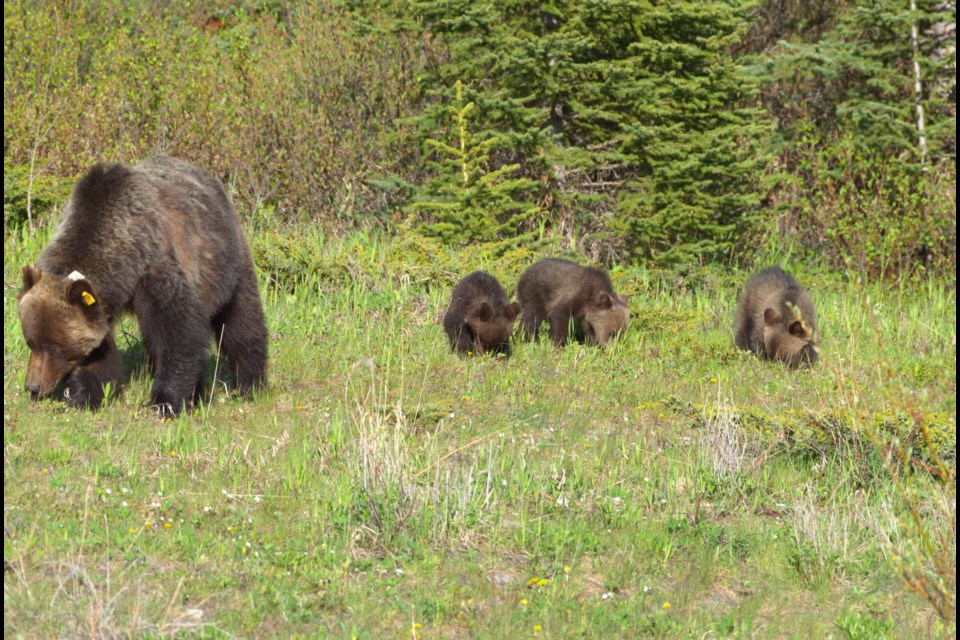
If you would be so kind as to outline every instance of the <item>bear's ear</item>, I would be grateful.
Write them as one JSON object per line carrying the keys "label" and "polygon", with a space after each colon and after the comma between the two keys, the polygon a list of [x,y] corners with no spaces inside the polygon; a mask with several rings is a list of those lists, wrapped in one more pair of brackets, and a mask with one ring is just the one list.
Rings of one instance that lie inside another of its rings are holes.
{"label": "bear's ear", "polygon": [[767,308],[764,312],[764,322],[766,326],[772,326],[781,320],[782,316],[778,312],[771,308]]}
{"label": "bear's ear", "polygon": [[629,296],[621,294],[617,296],[617,297],[623,305],[628,306],[628,304]]}
{"label": "bear's ear", "polygon": [[788,332],[792,335],[797,337],[804,338],[808,335],[803,325],[802,321],[797,320],[790,324],[788,328]]}
{"label": "bear's ear", "polygon": [[100,304],[89,281],[84,278],[74,280],[70,281],[67,287],[67,299],[69,303],[80,307],[86,310],[100,309]]}
{"label": "bear's ear", "polygon": [[610,309],[613,305],[613,300],[610,295],[606,292],[601,291],[597,298],[597,302],[598,306],[602,309]]}
{"label": "bear's ear", "polygon": [[29,265],[24,267],[22,271],[23,279],[23,287],[21,294],[26,292],[34,286],[41,278],[42,273],[41,270],[33,265]]}
{"label": "bear's ear", "polygon": [[482,322],[489,322],[493,318],[494,314],[494,310],[489,302],[483,302],[480,306],[477,312],[477,318]]}
{"label": "bear's ear", "polygon": [[517,302],[512,302],[505,307],[504,313],[508,320],[512,322],[516,319],[519,314],[521,310],[521,305]]}

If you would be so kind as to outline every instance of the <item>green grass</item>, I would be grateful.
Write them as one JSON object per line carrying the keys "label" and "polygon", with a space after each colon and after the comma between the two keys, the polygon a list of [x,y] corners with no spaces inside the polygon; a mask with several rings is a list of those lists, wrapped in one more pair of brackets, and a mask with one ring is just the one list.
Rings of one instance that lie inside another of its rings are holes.
{"label": "green grass", "polygon": [[[842,275],[795,269],[817,302],[823,336],[821,365],[797,373],[734,350],[730,329],[737,290],[747,274],[711,269],[685,275],[616,270],[616,288],[631,295],[632,326],[625,338],[607,352],[575,344],[557,351],[548,342],[518,345],[511,360],[456,357],[437,322],[456,279],[477,267],[493,271],[510,291],[531,257],[521,252],[495,260],[476,250],[457,251],[359,235],[341,241],[305,234],[294,254],[278,235],[254,237],[271,337],[269,390],[243,402],[214,384],[209,405],[166,422],[146,408],[151,380],[141,360],[136,322],[124,319],[118,343],[130,352],[131,382],[98,413],[68,410],[60,402],[31,403],[21,390],[27,356],[15,310],[20,266],[34,258],[48,237],[6,238],[4,271],[5,637],[448,637],[853,638],[952,637],[956,627],[905,586],[900,574],[925,576],[925,585],[943,584],[955,608],[955,573],[936,571],[955,559],[956,297],[952,285],[930,281],[914,287],[862,286]],[[919,424],[930,431],[939,455],[927,449]],[[887,456],[871,437],[910,457]],[[932,472],[938,459],[947,465],[947,482]]]}

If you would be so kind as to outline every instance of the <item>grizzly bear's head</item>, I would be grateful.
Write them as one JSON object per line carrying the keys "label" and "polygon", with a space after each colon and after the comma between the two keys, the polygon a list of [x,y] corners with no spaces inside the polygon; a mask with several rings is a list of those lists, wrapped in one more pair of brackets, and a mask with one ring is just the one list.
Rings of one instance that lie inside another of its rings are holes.
{"label": "grizzly bear's head", "polygon": [[45,397],[50,395],[61,381],[83,362],[108,336],[110,325],[102,304],[89,281],[81,274],[75,271],[66,277],[47,274],[31,264],[23,269],[23,288],[17,298],[19,315],[24,336],[31,353],[25,384],[26,389],[33,397]]}
{"label": "grizzly bear's head", "polygon": [[623,295],[611,294],[605,291],[600,291],[592,302],[585,307],[584,314],[584,331],[587,342],[604,348],[608,347],[612,339],[626,332],[629,322],[628,298]]}
{"label": "grizzly bear's head", "polygon": [[467,314],[465,321],[472,332],[474,337],[474,349],[479,355],[488,351],[494,351],[508,343],[513,330],[514,323],[520,311],[520,305],[515,302],[507,304],[499,312],[490,301],[484,300],[478,307]]}
{"label": "grizzly bear's head", "polygon": [[764,309],[764,328],[763,335],[765,352],[768,358],[782,362],[792,369],[797,369],[814,364],[818,358],[815,336],[794,305],[787,303],[788,309],[786,314],[771,308]]}

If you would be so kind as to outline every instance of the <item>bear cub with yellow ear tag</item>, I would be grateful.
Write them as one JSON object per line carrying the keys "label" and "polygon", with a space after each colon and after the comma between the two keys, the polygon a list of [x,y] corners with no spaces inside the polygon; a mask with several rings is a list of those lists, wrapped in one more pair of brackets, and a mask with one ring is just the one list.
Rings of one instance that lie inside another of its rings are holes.
{"label": "bear cub with yellow ear tag", "polygon": [[114,337],[113,322],[118,313],[131,310],[138,319],[143,345],[154,373],[151,400],[162,415],[174,415],[199,397],[212,337],[216,340],[237,388],[244,394],[266,383],[267,331],[250,249],[242,233],[239,218],[219,181],[205,171],[178,160],[157,156],[135,166],[97,164],[77,181],[52,240],[34,264],[23,268],[23,287],[17,298],[22,331],[31,352],[25,387],[35,399],[51,395],[62,381],[65,385],[64,395],[69,405],[95,407],[102,403],[107,382],[115,389],[123,380],[121,360]]}
{"label": "bear cub with yellow ear tag", "polygon": [[816,342],[817,318],[811,297],[790,274],[777,267],[769,267],[755,273],[748,281],[738,300],[734,331],[734,342],[738,348],[751,351],[765,358],[782,362],[794,369],[814,364],[818,358]]}

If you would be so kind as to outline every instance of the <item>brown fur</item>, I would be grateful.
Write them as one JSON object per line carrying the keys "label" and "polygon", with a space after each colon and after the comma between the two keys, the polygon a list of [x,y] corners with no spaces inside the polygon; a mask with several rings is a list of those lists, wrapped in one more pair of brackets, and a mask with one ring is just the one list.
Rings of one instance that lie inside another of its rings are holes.
{"label": "brown fur", "polygon": [[478,270],[462,279],[455,288],[449,305],[443,319],[443,325],[453,350],[462,353],[499,353],[509,356],[511,351],[509,342],[514,322],[519,314],[520,306],[517,302],[512,303],[496,278]]}
{"label": "brown fur", "polygon": [[739,298],[734,330],[734,341],[737,347],[754,352],[766,358],[783,362],[792,368],[810,365],[816,362],[818,358],[816,343],[817,330],[817,319],[812,300],[793,277],[778,267],[770,267],[753,274]]}
{"label": "brown fur", "polygon": [[519,279],[517,294],[523,309],[521,322],[525,336],[531,338],[536,336],[544,319],[549,321],[553,344],[561,347],[566,343],[572,322],[575,335],[582,335],[587,342],[606,348],[612,338],[625,332],[629,323],[627,297],[615,293],[608,274],[603,270],[578,265],[569,261],[549,258],[541,260],[527,269]]}
{"label": "brown fur", "polygon": [[[252,258],[237,215],[219,181],[201,169],[171,158],[155,157],[136,166],[96,165],[77,182],[52,241],[34,265],[23,268],[24,285],[17,299],[21,323],[31,354],[26,386],[33,396],[49,396],[61,381],[66,380],[68,402],[96,407],[102,399],[104,384],[121,382],[122,372],[111,325],[116,314],[131,309],[138,318],[144,347],[155,373],[152,400],[165,413],[177,413],[200,393],[202,370],[208,357],[211,335],[217,340],[238,388],[243,394],[266,382],[267,333]],[[67,277],[75,271],[83,275],[73,280]]]}

